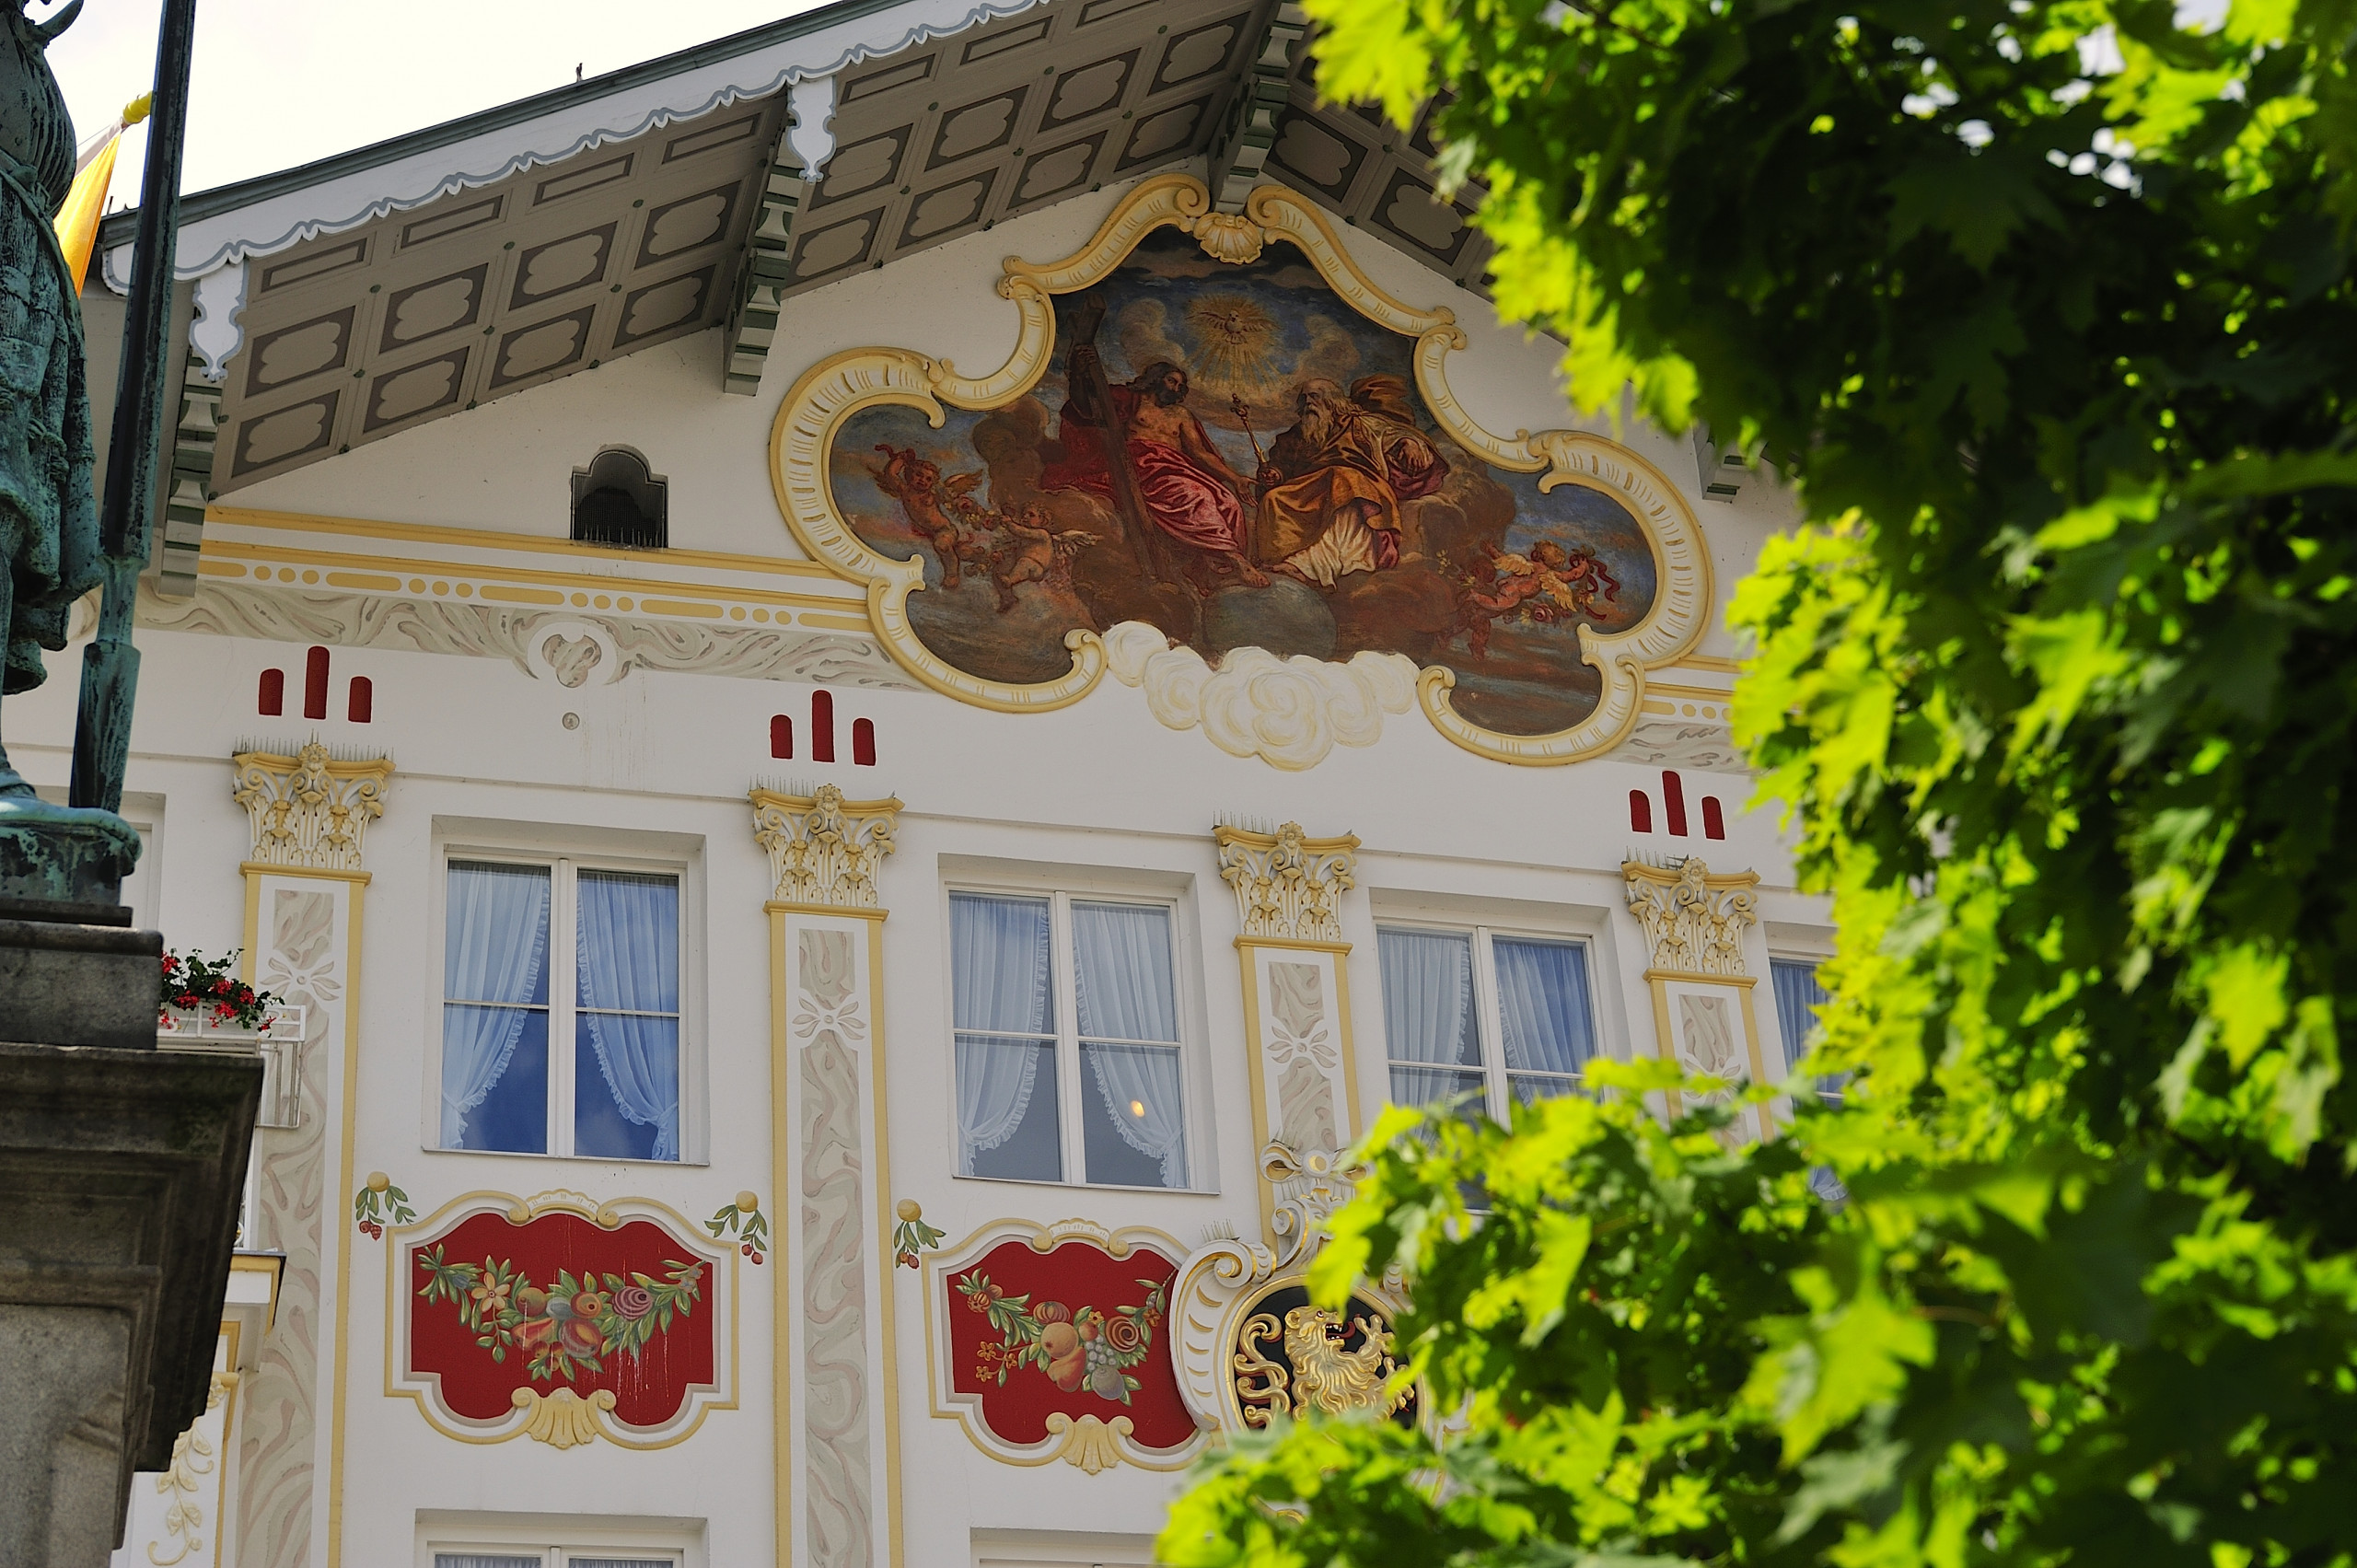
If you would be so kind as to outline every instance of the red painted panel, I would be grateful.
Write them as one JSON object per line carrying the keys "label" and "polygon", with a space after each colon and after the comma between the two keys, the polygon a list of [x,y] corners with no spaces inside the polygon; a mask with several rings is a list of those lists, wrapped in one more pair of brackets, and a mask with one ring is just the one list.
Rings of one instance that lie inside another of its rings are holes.
{"label": "red painted panel", "polygon": [[794,754],[793,720],[787,714],[772,715],[770,726],[770,742],[773,759],[791,760]]}
{"label": "red painted panel", "polygon": [[852,727],[853,759],[854,765],[872,766],[876,761],[875,728],[872,720],[863,717],[854,720]]}
{"label": "red painted panel", "polygon": [[1702,801],[1702,816],[1705,836],[1712,840],[1723,840],[1725,836],[1721,801],[1717,796],[1705,796]]}
{"label": "red painted panel", "polygon": [[283,669],[272,668],[261,672],[258,697],[258,713],[265,716],[281,716],[284,709],[285,678]]}
{"label": "red painted panel", "polygon": [[1689,831],[1682,782],[1675,771],[1666,771],[1662,773],[1666,831],[1675,836],[1687,836]]}
{"label": "red painted panel", "polygon": [[[410,1365],[414,1371],[440,1375],[443,1403],[463,1418],[496,1422],[512,1412],[511,1390],[528,1386],[546,1395],[563,1386],[584,1395],[603,1388],[616,1396],[615,1418],[634,1427],[656,1425],[678,1412],[691,1387],[714,1383],[714,1351],[709,1294],[715,1284],[706,1265],[652,1220],[633,1220],[608,1232],[577,1214],[542,1214],[520,1227],[497,1212],[471,1215],[431,1246],[404,1248],[410,1291],[417,1293],[444,1281],[459,1294],[414,1295],[410,1310]],[[616,1336],[644,1339],[635,1350],[613,1344]],[[673,1300],[668,1324],[662,1321],[666,1295]]]}
{"label": "red painted panel", "polygon": [[836,761],[833,703],[830,692],[821,689],[814,691],[811,701],[811,759],[817,762],[830,763]]}
{"label": "red painted panel", "polygon": [[325,646],[312,646],[307,655],[304,716],[315,720],[326,719],[328,712],[328,690],[330,675],[330,652]]}
{"label": "red painted panel", "polygon": [[355,677],[350,683],[348,702],[348,718],[351,723],[363,724],[371,723],[373,713],[373,682],[367,677]]}
{"label": "red painted panel", "polygon": [[1629,792],[1629,808],[1631,832],[1650,834],[1653,830],[1651,798],[1641,789],[1633,789]]}
{"label": "red painted panel", "polygon": [[1028,1445],[1046,1439],[1048,1414],[1129,1416],[1141,1446],[1175,1449],[1191,1440],[1197,1429],[1179,1395],[1168,1350],[1167,1295],[1177,1263],[1144,1247],[1117,1260],[1091,1242],[1068,1241],[1043,1255],[1017,1238],[1005,1242],[946,1281],[955,1391],[981,1396],[981,1417],[991,1431],[1010,1443]]}

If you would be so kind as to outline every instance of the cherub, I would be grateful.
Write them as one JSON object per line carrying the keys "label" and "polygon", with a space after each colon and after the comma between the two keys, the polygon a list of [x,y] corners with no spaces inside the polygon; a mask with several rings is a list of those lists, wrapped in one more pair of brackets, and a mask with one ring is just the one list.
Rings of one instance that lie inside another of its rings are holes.
{"label": "cherub", "polygon": [[877,443],[875,449],[886,455],[883,462],[870,467],[877,490],[900,502],[911,525],[930,541],[943,570],[942,587],[952,590],[961,584],[963,564],[981,561],[988,541],[971,536],[952,513],[970,514],[977,508],[970,494],[986,477],[979,471],[943,476],[935,464],[919,456],[913,448],[897,448],[887,443]]}
{"label": "cherub", "polygon": [[1493,623],[1500,619],[1520,619],[1546,624],[1578,614],[1593,615],[1596,596],[1617,602],[1619,585],[1595,553],[1579,546],[1568,550],[1551,540],[1539,540],[1527,555],[1484,547],[1485,572],[1469,575],[1461,585],[1458,619],[1474,659],[1486,657]]}
{"label": "cherub", "polygon": [[1002,517],[1000,526],[1009,541],[993,552],[989,567],[998,593],[998,610],[1004,615],[1016,604],[1016,586],[1027,582],[1070,584],[1070,562],[1080,550],[1099,542],[1097,535],[1081,530],[1056,531],[1044,506],[1035,504],[1024,506],[1017,517]]}

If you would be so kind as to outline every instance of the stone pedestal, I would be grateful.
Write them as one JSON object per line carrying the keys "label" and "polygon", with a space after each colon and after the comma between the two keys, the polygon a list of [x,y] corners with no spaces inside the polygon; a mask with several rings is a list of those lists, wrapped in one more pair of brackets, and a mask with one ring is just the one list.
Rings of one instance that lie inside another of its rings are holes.
{"label": "stone pedestal", "polygon": [[[132,1471],[167,1468],[175,1434],[203,1412],[263,1072],[260,1060],[162,1052],[153,1050],[159,936],[114,924],[0,918],[0,1568],[100,1568],[121,1539]],[[132,1043],[131,1018],[143,1023],[145,1050],[54,1042],[54,1037]]]}

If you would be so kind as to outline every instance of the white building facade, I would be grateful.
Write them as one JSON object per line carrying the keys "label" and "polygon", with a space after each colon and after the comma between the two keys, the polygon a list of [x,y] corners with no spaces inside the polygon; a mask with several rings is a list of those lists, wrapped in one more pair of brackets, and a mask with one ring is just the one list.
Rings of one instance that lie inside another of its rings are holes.
{"label": "white building facade", "polygon": [[[216,1565],[1143,1563],[1184,1469],[1222,1431],[1364,1397],[1383,1353],[1381,1295],[1286,1337],[1310,1226],[1349,1187],[1341,1156],[1387,1101],[1576,1093],[1586,1062],[1667,1053],[1723,1075],[1780,1082],[1827,931],[1731,749],[1724,600],[1787,507],[1694,437],[1573,419],[1553,376],[1559,345],[1499,323],[1482,296],[1474,192],[1436,202],[1422,140],[1311,98],[1293,7],[1207,0],[853,3],[186,205],[179,438],[138,635],[145,660],[126,805],[149,848],[125,899],[178,949],[228,950],[301,1021],[273,1079],[214,1405],[166,1476],[140,1478],[122,1562]],[[70,771],[72,656],[10,710],[12,756],[44,785]],[[101,358],[128,254],[114,250],[87,298]]]}

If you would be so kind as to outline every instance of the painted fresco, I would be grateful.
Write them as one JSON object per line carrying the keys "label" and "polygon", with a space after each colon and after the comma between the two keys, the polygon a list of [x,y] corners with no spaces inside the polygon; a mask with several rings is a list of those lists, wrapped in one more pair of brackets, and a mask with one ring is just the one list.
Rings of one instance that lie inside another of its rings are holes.
{"label": "painted fresco", "polygon": [[1603,491],[1492,468],[1446,436],[1414,388],[1410,339],[1367,321],[1333,293],[1301,252],[1281,242],[1240,268],[1210,258],[1189,235],[1161,229],[1093,289],[1055,297],[1056,339],[1049,369],[1030,393],[991,412],[948,411],[941,429],[905,406],[869,407],[842,423],[830,453],[833,495],[843,519],[879,554],[924,562],[924,587],[908,599],[910,622],[934,654],[973,677],[1019,685],[1052,679],[1070,668],[1067,632],[1144,621],[1214,661],[1238,646],[1339,661],[1368,649],[1455,670],[1454,705],[1468,720],[1505,735],[1546,735],[1581,723],[1596,704],[1600,676],[1579,659],[1577,627],[1620,633],[1642,621],[1656,598],[1656,562],[1641,524]]}

